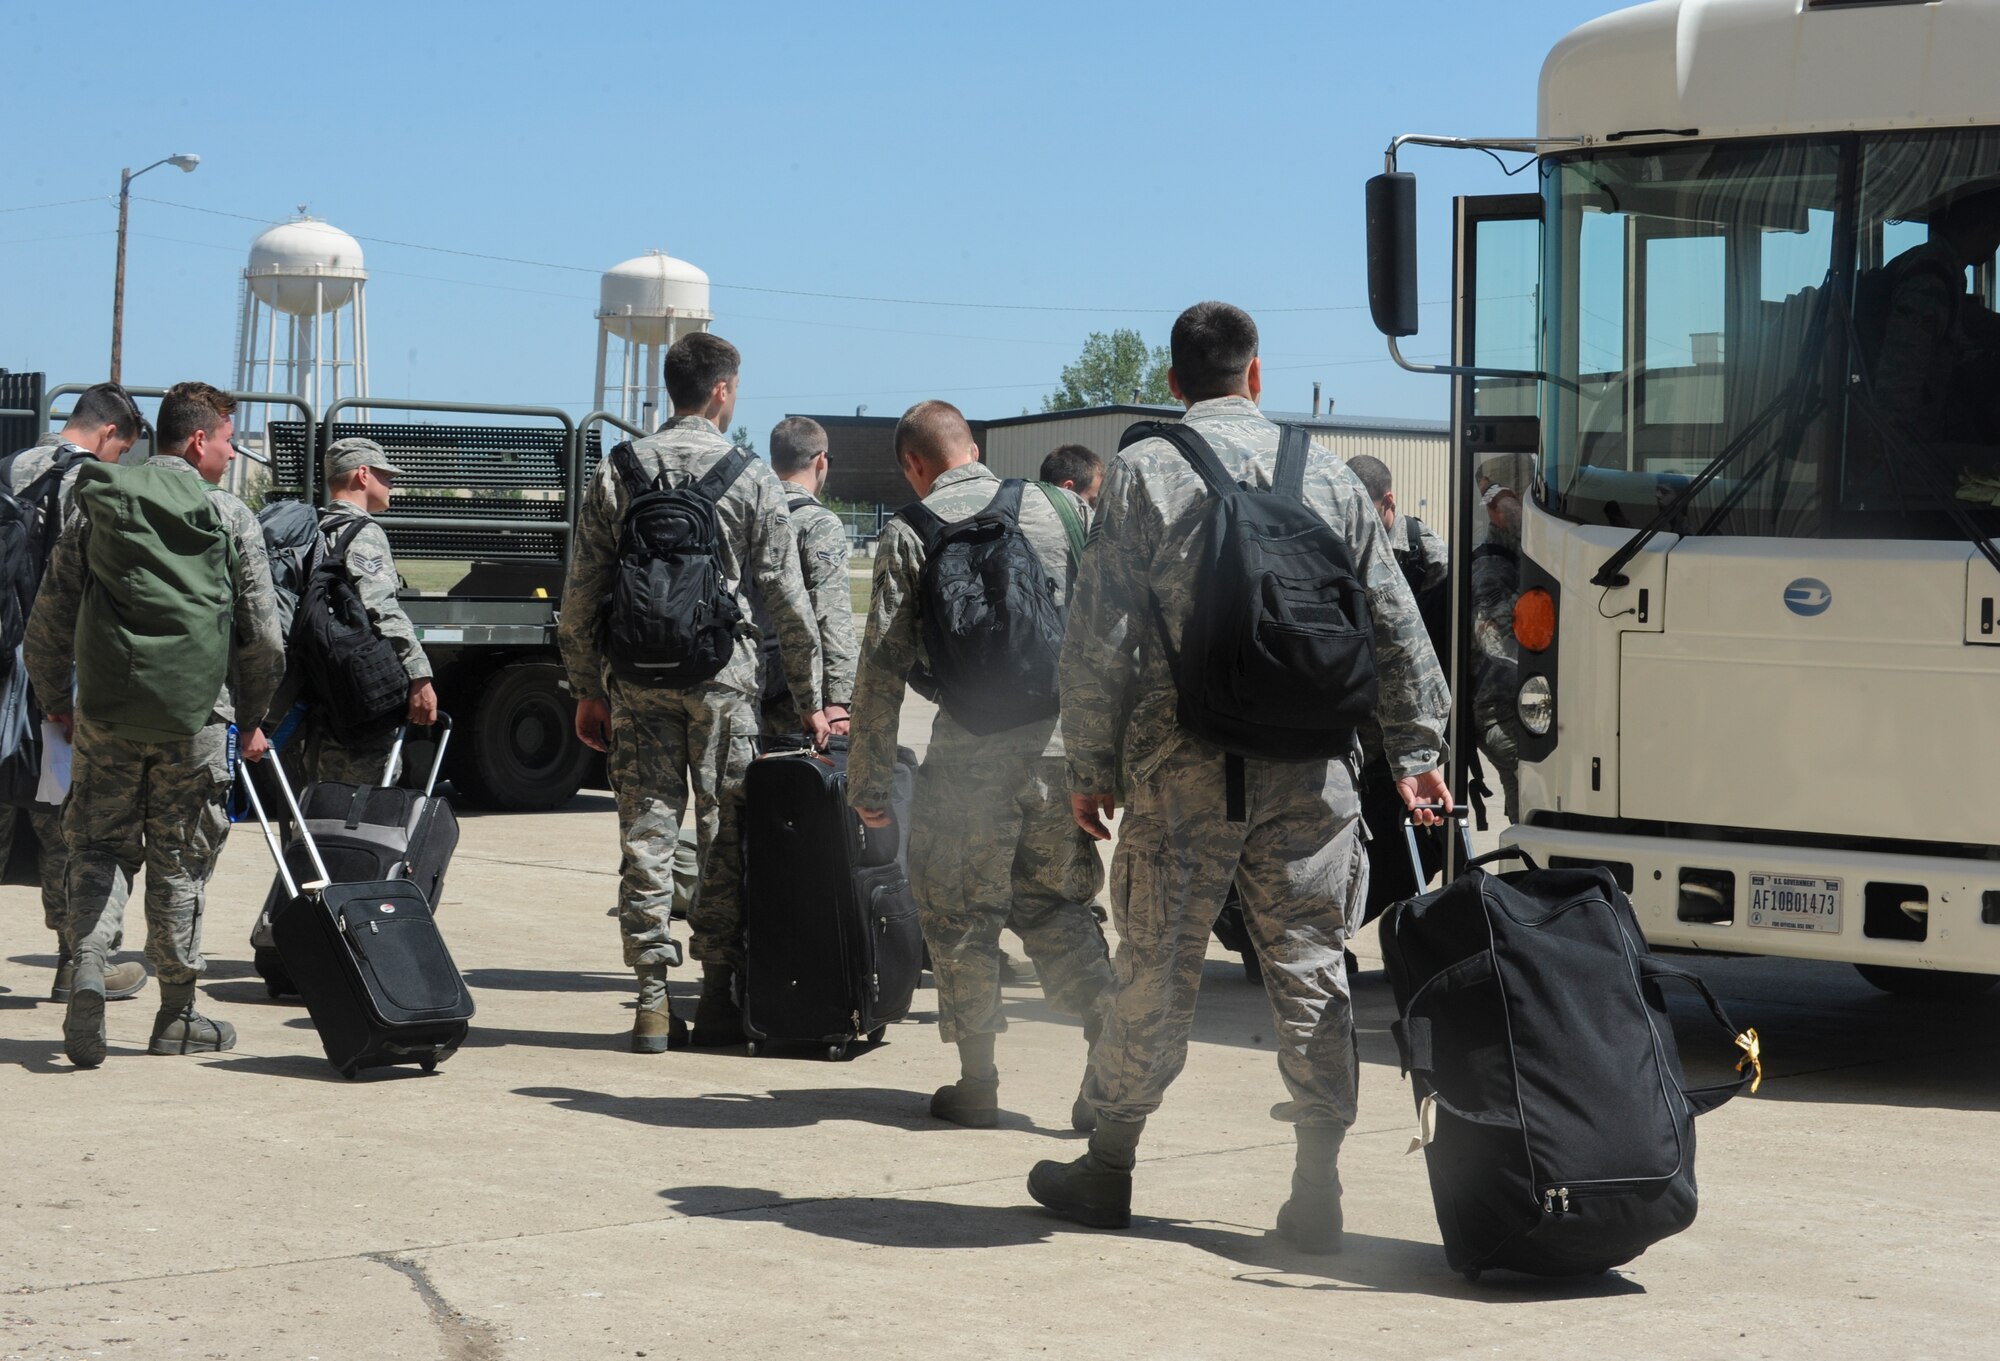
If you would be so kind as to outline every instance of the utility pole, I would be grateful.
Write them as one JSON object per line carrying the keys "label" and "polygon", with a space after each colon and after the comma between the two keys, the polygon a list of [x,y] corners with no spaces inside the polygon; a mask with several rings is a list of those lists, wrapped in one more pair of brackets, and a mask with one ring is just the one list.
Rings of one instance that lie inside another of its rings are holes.
{"label": "utility pole", "polygon": [[186,173],[191,173],[199,163],[200,157],[194,154],[182,153],[161,159],[135,172],[128,168],[122,169],[119,203],[110,368],[110,381],[122,382],[122,333],[125,287],[130,185],[137,177],[162,164],[172,164]]}

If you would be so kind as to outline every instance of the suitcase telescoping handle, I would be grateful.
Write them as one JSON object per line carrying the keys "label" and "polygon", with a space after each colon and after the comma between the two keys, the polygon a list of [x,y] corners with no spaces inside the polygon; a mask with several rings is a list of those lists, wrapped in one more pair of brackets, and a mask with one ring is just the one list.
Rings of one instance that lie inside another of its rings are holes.
{"label": "suitcase telescoping handle", "polygon": [[[322,890],[333,881],[307,824],[282,762],[273,760],[270,767],[301,839],[307,850],[318,879],[302,886],[304,894],[313,894]],[[264,817],[261,804],[256,801],[253,794],[253,804],[261,821]],[[279,854],[281,872],[285,868],[282,863],[283,857]],[[271,831],[266,821],[266,832]]]}
{"label": "suitcase telescoping handle", "polygon": [[[435,726],[440,729],[432,763],[423,792],[424,798],[432,797],[441,772],[447,747],[452,733],[453,725],[449,715],[441,712],[438,716]],[[388,756],[380,783],[381,787],[393,787],[408,730],[408,724],[398,727],[393,745]]]}
{"label": "suitcase telescoping handle", "polygon": [[1428,810],[1455,826],[1461,842],[1464,860],[1468,865],[1475,862],[1468,822],[1471,810],[1468,806],[1459,806],[1447,811],[1441,803],[1417,803],[1403,822],[1404,837],[1418,894],[1427,891],[1429,877],[1424,870],[1413,814],[1419,810]]}
{"label": "suitcase telescoping handle", "polygon": [[[277,833],[266,813],[253,776],[245,769],[243,783],[245,792],[262,829],[267,844],[289,896],[295,899],[301,895],[300,887],[296,882],[286,861]],[[305,892],[317,893],[330,883],[330,876],[309,831],[277,755],[274,751],[267,756],[318,874],[318,880],[305,886]]]}

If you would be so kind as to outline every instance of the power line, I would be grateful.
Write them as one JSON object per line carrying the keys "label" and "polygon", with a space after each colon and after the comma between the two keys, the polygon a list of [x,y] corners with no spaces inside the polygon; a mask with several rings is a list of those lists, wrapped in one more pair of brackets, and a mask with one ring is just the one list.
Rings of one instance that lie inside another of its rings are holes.
{"label": "power line", "polygon": [[[875,295],[862,295],[711,281],[710,288],[822,300],[953,309],[1094,315],[1111,314],[1178,316],[1180,308],[1113,306],[1088,306],[957,301]],[[494,254],[352,233],[359,241],[479,260],[601,276],[602,271],[593,267]],[[1259,315],[1347,312],[1366,310],[1367,303],[1281,307],[1258,307],[1245,309]],[[265,225],[273,225],[272,219],[134,195],[147,203]]]}
{"label": "power line", "polygon": [[15,213],[70,206],[87,203],[112,202],[111,195],[96,195],[88,197],[45,203],[0,208],[0,213]]}

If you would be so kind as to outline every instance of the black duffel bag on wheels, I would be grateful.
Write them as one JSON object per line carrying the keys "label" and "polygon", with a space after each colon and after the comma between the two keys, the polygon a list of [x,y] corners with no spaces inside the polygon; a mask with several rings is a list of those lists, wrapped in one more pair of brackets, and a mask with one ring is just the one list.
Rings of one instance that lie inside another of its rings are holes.
{"label": "black duffel bag on wheels", "polygon": [[[1693,1223],[1696,1212],[1694,1117],[1757,1085],[1762,1073],[1755,1030],[1738,1031],[1700,979],[1651,956],[1627,898],[1606,868],[1528,869],[1496,876],[1477,867],[1482,861],[1525,855],[1507,849],[1480,857],[1465,874],[1434,892],[1394,905],[1383,917],[1381,943],[1399,1013],[1393,1028],[1404,1070],[1411,1074],[1435,1207],[1449,1265],[1469,1276],[1497,1267],[1553,1277],[1607,1271]],[[1741,1051],[1736,1081],[1689,1089],[1660,984],[1690,985]]]}

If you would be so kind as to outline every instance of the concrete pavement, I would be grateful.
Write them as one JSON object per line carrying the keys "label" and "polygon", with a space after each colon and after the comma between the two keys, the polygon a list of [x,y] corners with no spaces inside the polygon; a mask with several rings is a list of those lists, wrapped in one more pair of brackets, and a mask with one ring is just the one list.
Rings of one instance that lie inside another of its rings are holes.
{"label": "concrete pavement", "polygon": [[[1349,1246],[1338,1258],[1301,1257],[1267,1232],[1289,1175],[1290,1132],[1265,1114],[1280,1097],[1266,1005],[1227,952],[1212,950],[1190,1064],[1143,1144],[1130,1233],[1075,1231],[1030,1206],[1022,1181],[1035,1159],[1081,1152],[1065,1120],[1082,1066],[1081,1032],[1018,987],[999,1051],[1008,1121],[990,1133],[942,1127],[925,1116],[927,1093],[954,1074],[927,989],[884,1047],[835,1064],[808,1050],[777,1055],[624,1053],[631,987],[610,920],[615,830],[608,798],[589,794],[554,815],[468,817],[440,918],[480,1007],[471,1042],[433,1077],[405,1069],[344,1083],[325,1062],[300,1007],[266,1000],[244,941],[271,872],[255,828],[237,829],[210,896],[205,1007],[240,1027],[239,1048],[211,1059],[146,1056],[154,993],[110,1007],[111,1057],[98,1072],[73,1072],[60,1054],[60,1009],[46,1001],[51,950],[29,890],[0,889],[0,1086],[7,1168],[0,1204],[0,1357],[272,1358],[925,1357],[1590,1357],[1954,1357],[1992,1354],[1999,1258],[2000,1000],[1936,1010],[1877,995],[1846,968],[1730,959],[1696,965],[1770,1056],[1764,1090],[1701,1121],[1701,1221],[1622,1271],[1585,1281],[1463,1280],[1445,1270],[1420,1158],[1404,1154],[1415,1122],[1389,1039],[1390,993],[1379,971],[1357,984],[1364,1067],[1360,1120],[1343,1155]],[[1691,1069],[1719,1072],[1728,1045],[1693,1005],[1677,1013]]]}

